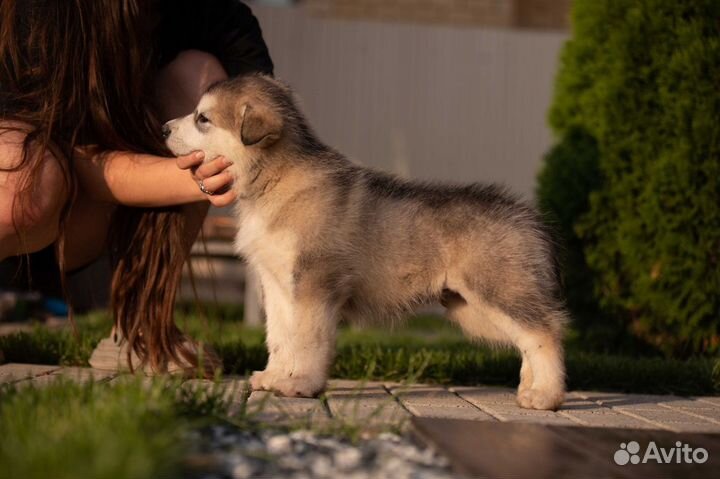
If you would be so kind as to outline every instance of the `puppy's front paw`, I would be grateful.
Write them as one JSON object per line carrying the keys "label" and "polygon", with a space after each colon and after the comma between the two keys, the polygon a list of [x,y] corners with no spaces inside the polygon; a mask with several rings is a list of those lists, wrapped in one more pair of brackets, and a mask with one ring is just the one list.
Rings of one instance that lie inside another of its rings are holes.
{"label": "puppy's front paw", "polygon": [[308,376],[297,376],[299,377],[285,378],[275,382],[272,389],[280,396],[293,397],[315,397],[321,393],[325,387],[325,381],[314,380]]}
{"label": "puppy's front paw", "polygon": [[558,391],[547,391],[539,389],[523,389],[518,392],[517,401],[520,406],[527,409],[550,410],[557,410],[563,402],[564,397],[564,393],[562,390]]}
{"label": "puppy's front paw", "polygon": [[273,372],[267,370],[260,371],[254,371],[249,380],[250,386],[253,391],[271,391],[274,383],[276,379],[272,373]]}

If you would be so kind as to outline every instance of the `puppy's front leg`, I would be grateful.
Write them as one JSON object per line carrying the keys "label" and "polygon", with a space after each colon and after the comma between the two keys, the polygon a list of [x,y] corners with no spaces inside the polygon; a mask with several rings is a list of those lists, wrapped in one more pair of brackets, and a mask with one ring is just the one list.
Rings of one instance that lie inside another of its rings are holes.
{"label": "puppy's front leg", "polygon": [[257,269],[262,283],[267,320],[266,326],[269,355],[268,365],[264,371],[257,371],[249,378],[253,390],[271,390],[283,396],[313,397],[320,393],[326,385],[329,367],[334,355],[337,309],[330,300],[332,296],[325,292],[307,277],[302,281],[279,278],[261,269]]}
{"label": "puppy's front leg", "polygon": [[263,301],[266,314],[266,342],[269,354],[268,364],[264,370],[254,372],[250,378],[250,384],[253,390],[273,390],[275,384],[289,377],[292,365],[288,355],[289,347],[289,325],[293,319],[292,288],[290,280],[283,281],[275,277],[265,270],[258,268],[258,276],[261,282],[263,291]]}
{"label": "puppy's front leg", "polygon": [[290,365],[288,377],[276,381],[272,389],[280,395],[295,397],[314,397],[324,390],[327,381],[330,364],[334,356],[337,321],[337,309],[317,290],[309,294],[303,294],[303,288],[298,288],[292,305],[293,315],[286,331],[287,349],[284,353],[284,358]]}

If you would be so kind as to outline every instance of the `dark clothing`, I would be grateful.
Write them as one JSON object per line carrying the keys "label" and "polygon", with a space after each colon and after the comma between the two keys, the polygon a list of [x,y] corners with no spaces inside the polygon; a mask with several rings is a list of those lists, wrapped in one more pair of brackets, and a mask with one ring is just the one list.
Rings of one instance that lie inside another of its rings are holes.
{"label": "dark clothing", "polygon": [[[253,72],[273,74],[273,66],[258,23],[248,6],[237,0],[145,0],[152,3],[154,24],[150,46],[155,56],[155,67],[161,68],[173,60],[181,51],[194,49],[204,51],[216,56],[230,77]],[[59,273],[51,246],[43,251],[31,255],[30,265],[33,287],[50,296],[61,296]],[[30,284],[24,257],[13,257],[0,262],[0,290],[7,288],[28,289]],[[30,14],[42,14],[44,0],[21,0],[18,5],[20,9],[19,19],[26,18]],[[0,95],[0,115],[12,109],[11,105],[2,101],[4,95]],[[103,288],[101,301],[106,302],[106,292]],[[21,33],[27,26],[21,21],[19,28]],[[77,310],[83,310],[80,304],[75,304]],[[70,277],[70,288],[72,291],[72,277]],[[93,299],[92,306],[99,306]]]}
{"label": "dark clothing", "polygon": [[[258,22],[247,5],[238,0],[146,0],[149,13],[147,31],[151,32],[147,48],[155,57],[155,66],[159,69],[171,62],[181,51],[193,49],[207,52],[217,57],[227,73],[231,77],[254,72],[273,74],[273,65]],[[44,5],[50,0],[20,0],[17,5],[17,32],[21,39],[30,36],[28,19],[44,15],[45,10]],[[0,78],[0,118],[27,106],[18,104],[19,98],[10,97],[3,91]]]}
{"label": "dark clothing", "polygon": [[161,67],[173,60],[181,51],[192,49],[204,51],[217,57],[230,77],[252,72],[273,74],[273,65],[259,25],[250,8],[238,0],[157,0],[159,24],[155,30],[154,39],[157,50],[158,67]]}

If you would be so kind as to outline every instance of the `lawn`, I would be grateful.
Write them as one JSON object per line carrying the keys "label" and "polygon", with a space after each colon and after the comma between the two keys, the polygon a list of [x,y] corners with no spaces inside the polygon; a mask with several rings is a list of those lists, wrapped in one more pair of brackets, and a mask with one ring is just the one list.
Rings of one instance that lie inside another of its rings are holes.
{"label": "lawn", "polygon": [[[419,316],[389,332],[383,329],[342,327],[338,340],[338,352],[331,376],[338,378],[403,381],[410,377],[423,382],[463,385],[486,384],[513,386],[517,385],[520,363],[519,358],[514,352],[471,343],[452,325],[439,317]],[[571,389],[591,389],[641,393],[695,395],[720,393],[720,361],[710,358],[696,358],[681,360],[653,357],[612,355],[584,350],[571,333],[566,346],[568,385]],[[194,337],[212,345],[222,356],[226,373],[244,374],[264,367],[267,357],[262,330],[245,326],[234,318],[242,317],[242,310],[230,307],[211,308],[203,314],[186,307],[178,310],[179,325]],[[0,348],[4,353],[6,362],[18,362],[85,366],[95,344],[110,332],[110,324],[107,315],[95,314],[77,318],[79,336],[75,337],[70,330],[50,331],[39,327],[31,332],[0,337]]]}
{"label": "lawn", "polygon": [[148,383],[136,377],[111,386],[98,383],[79,384],[61,379],[42,388],[5,386],[0,388],[0,478],[75,478],[86,477],[100,479],[175,477],[178,472],[188,473],[193,468],[184,459],[193,449],[192,435],[221,420],[228,408],[218,387],[204,392],[183,387],[178,381],[158,378]]}

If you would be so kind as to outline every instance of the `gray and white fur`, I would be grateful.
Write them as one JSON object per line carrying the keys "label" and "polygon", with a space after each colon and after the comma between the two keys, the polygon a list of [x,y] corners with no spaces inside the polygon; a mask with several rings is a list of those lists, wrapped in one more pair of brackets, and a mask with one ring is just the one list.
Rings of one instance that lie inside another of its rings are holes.
{"label": "gray and white fur", "polygon": [[459,186],[412,182],[354,164],[318,140],[300,111],[288,86],[267,76],[251,75],[226,81],[209,88],[193,114],[167,122],[167,145],[178,156],[202,149],[209,159],[221,154],[233,161],[237,225],[236,250],[257,273],[262,285],[267,321],[268,366],[250,379],[253,389],[270,390],[285,396],[315,396],[324,389],[334,354],[336,330],[340,320],[395,319],[419,304],[439,301],[447,308],[447,316],[471,338],[516,347],[522,356],[518,401],[523,408],[557,409],[564,399],[563,331],[567,316],[559,292],[553,241],[537,212],[497,186],[475,184]]}

